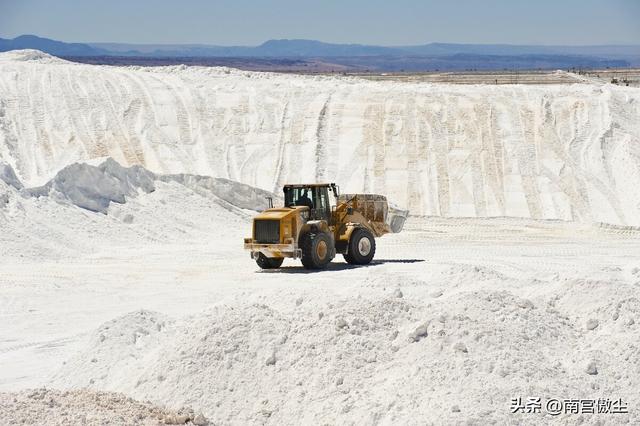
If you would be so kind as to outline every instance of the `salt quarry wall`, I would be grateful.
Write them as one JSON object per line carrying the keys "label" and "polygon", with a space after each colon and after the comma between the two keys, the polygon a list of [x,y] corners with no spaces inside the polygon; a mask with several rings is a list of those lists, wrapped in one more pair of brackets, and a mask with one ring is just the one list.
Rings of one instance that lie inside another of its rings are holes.
{"label": "salt quarry wall", "polygon": [[558,85],[463,85],[368,81],[355,78],[245,72],[231,69],[177,66],[152,68],[101,66],[71,63],[37,51],[16,51],[0,54],[0,160],[11,165],[22,182],[30,186],[41,185],[70,163],[111,156],[123,165],[139,164],[157,173],[191,173],[226,178],[275,192],[286,182],[336,181],[344,191],[382,193],[415,215],[492,217],[507,216],[640,226],[640,89],[593,83]]}

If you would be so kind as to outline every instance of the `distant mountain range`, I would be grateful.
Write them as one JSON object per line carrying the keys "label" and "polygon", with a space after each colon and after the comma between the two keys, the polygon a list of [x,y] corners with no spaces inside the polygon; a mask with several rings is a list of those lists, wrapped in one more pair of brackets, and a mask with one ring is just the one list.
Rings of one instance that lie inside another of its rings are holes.
{"label": "distant mountain range", "polygon": [[258,46],[225,46],[190,44],[165,45],[161,44],[83,43],[67,43],[27,34],[11,39],[0,39],[0,51],[31,48],[37,49],[56,56],[78,58],[89,57],[172,58],[269,58],[295,59],[305,61],[312,59],[347,67],[382,70],[457,69],[547,68],[590,67],[619,67],[640,66],[640,45],[562,46],[511,45],[505,44],[466,44],[432,43],[423,45],[390,47],[358,44],[334,44],[311,40],[270,40]]}
{"label": "distant mountain range", "polygon": [[4,39],[0,38],[0,51],[7,51],[21,49],[35,49],[57,56],[89,56],[110,55],[111,52],[99,48],[95,48],[83,43],[68,43],[39,37],[32,35],[23,35],[12,39]]}

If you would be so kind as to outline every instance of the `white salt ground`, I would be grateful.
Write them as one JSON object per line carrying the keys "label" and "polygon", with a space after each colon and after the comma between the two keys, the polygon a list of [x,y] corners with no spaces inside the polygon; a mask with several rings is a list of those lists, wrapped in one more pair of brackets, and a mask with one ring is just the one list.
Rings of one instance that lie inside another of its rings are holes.
{"label": "white salt ground", "polygon": [[[1,420],[33,419],[34,423],[95,412],[99,424],[155,414],[159,408],[126,399],[147,400],[178,413],[186,405],[217,424],[371,423],[376,424],[640,424],[640,229],[640,218],[639,91],[602,84],[489,87],[367,82],[351,79],[264,74],[195,67],[128,68],[76,65],[32,50],[0,55],[0,324],[0,364],[0,400]],[[251,234],[251,210],[286,181],[337,180],[345,191],[380,192],[413,211],[403,233],[380,238],[374,264],[356,269],[337,259],[325,272],[309,273],[288,259],[280,269],[262,272],[242,249],[242,238]],[[582,415],[511,414],[510,401],[515,397],[624,399],[630,413]],[[127,165],[142,164],[151,170],[122,168],[109,155]],[[22,391],[42,387],[69,389],[70,393],[52,390]],[[53,399],[52,416],[42,409]],[[127,397],[96,392],[123,392]]]}
{"label": "white salt ground", "polygon": [[[0,329],[0,388],[11,391],[37,387],[114,391],[176,410],[188,405],[217,424],[366,423],[501,423],[537,424],[551,420],[543,415],[510,414],[511,397],[622,398],[630,405],[629,414],[582,416],[583,424],[638,422],[639,348],[640,232],[634,228],[518,219],[464,219],[410,218],[403,233],[380,238],[374,264],[354,269],[338,259],[324,272],[307,274],[297,262],[288,261],[278,270],[262,272],[241,248],[242,238],[250,233],[250,212],[228,207],[206,181],[203,188],[192,190],[196,183],[157,177],[154,191],[125,196],[125,204],[111,202],[105,214],[82,209],[66,200],[45,195],[36,198],[0,181],[8,202],[0,208],[2,251],[0,258],[0,314],[12,327]],[[578,418],[567,414],[558,421],[573,424]]]}

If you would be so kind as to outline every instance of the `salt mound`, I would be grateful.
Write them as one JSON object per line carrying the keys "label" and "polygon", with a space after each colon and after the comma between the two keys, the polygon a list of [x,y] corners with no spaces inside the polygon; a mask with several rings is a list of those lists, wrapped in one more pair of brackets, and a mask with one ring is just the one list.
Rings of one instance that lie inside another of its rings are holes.
{"label": "salt mound", "polygon": [[58,200],[64,200],[82,208],[106,214],[111,202],[125,203],[127,196],[134,196],[141,192],[149,193],[155,191],[154,180],[155,175],[140,166],[124,167],[112,159],[108,159],[97,167],[87,164],[76,163],[66,167],[56,174],[54,178],[42,187],[30,189],[28,193],[34,196],[48,195]]}
{"label": "salt mound", "polygon": [[551,85],[459,85],[385,81],[247,72],[201,67],[129,67],[97,66],[71,63],[53,66],[39,62],[51,60],[42,53],[8,53],[0,63],[0,152],[16,169],[21,180],[29,185],[42,184],[71,161],[85,161],[109,155],[125,165],[139,164],[158,174],[186,173],[221,177],[279,193],[284,183],[336,181],[345,192],[381,193],[416,215],[451,217],[515,217],[640,226],[640,89],[593,82]]}
{"label": "salt mound", "polygon": [[0,393],[0,417],[4,424],[39,425],[105,425],[110,424],[150,426],[161,424],[191,424],[204,425],[208,423],[202,415],[195,414],[191,409],[183,409],[179,411],[171,411],[151,404],[147,402],[139,402],[118,393],[95,392],[87,390],[62,391],[50,389],[36,389],[12,393]]}
{"label": "salt mound", "polygon": [[[392,353],[388,351],[388,337],[398,325],[399,319],[406,315],[408,303],[389,300],[353,308],[329,308],[320,319],[317,312],[299,312],[291,317],[264,305],[233,307],[220,306],[199,316],[171,326],[169,330],[156,335],[161,341],[146,348],[146,355],[133,357],[138,360],[126,366],[119,360],[131,358],[134,343],[130,340],[125,351],[120,345],[102,344],[99,350],[109,351],[96,354],[96,343],[103,331],[94,334],[86,352],[68,362],[53,381],[59,386],[87,386],[102,389],[118,389],[132,395],[139,395],[174,406],[189,405],[200,408],[217,422],[259,422],[265,419],[288,422],[293,418],[312,420],[322,413],[311,409],[305,413],[304,406],[318,399],[325,400],[338,397],[334,384],[338,377],[349,377],[352,371],[372,372],[373,359],[390,361]],[[346,326],[338,329],[335,322],[338,317],[346,319]],[[131,323],[124,335],[130,335],[137,327]]]}
{"label": "salt mound", "polygon": [[[155,181],[175,182],[203,196],[214,197],[216,202],[230,210],[248,209],[253,210],[262,210],[267,208],[267,197],[275,197],[273,193],[226,179],[184,174],[172,175],[157,175],[138,165],[124,167],[110,157],[96,165],[90,163],[75,163],[66,167],[57,173],[53,179],[43,186],[24,190],[25,195],[38,197],[47,196],[57,201],[74,205],[89,210],[106,214],[111,203],[125,203],[128,197],[135,197],[140,194],[154,192],[156,188]],[[0,168],[0,178],[19,189],[21,185],[12,169],[8,165]]]}
{"label": "salt mound", "polygon": [[22,49],[18,50],[14,50],[0,53],[0,61],[14,61],[25,62],[27,61],[44,64],[70,64],[70,62],[51,55],[36,49]]}
{"label": "salt mound", "polygon": [[[125,348],[103,344],[96,353],[96,333],[86,350],[66,364],[52,382],[57,386],[87,386],[98,389],[118,390],[137,398],[160,401],[174,407],[189,405],[200,410],[217,423],[285,424],[294,423],[410,423],[417,418],[449,424],[466,419],[475,424],[504,423],[510,421],[509,403],[512,397],[531,395],[592,398],[589,376],[583,366],[596,361],[599,371],[598,382],[601,390],[623,394],[631,402],[640,400],[635,361],[626,354],[634,350],[632,335],[620,342],[610,356],[584,338],[573,322],[555,309],[505,291],[486,290],[421,301],[395,297],[367,300],[350,298],[326,304],[300,304],[286,313],[267,305],[222,306],[170,325],[150,338],[154,343],[134,350],[131,338]],[[545,422],[542,416],[531,415],[532,424]],[[124,335],[130,336],[136,327],[131,323]],[[486,394],[486,383],[492,383],[492,395]],[[618,373],[624,374],[625,382],[617,381]],[[623,416],[633,424],[634,416]],[[459,410],[451,410],[454,401]]]}
{"label": "salt mound", "polygon": [[[234,235],[232,241],[239,241],[252,213],[232,205],[216,196],[213,192],[193,190],[177,182],[152,181],[156,191],[149,193],[142,191],[137,196],[126,196],[125,204],[111,203],[107,214],[93,213],[76,205],[57,191],[51,191],[52,197],[45,190],[38,196],[32,196],[32,190],[24,189],[20,191],[0,180],[0,252],[19,261],[30,259],[37,263],[44,261],[95,254],[113,247],[127,247],[160,242],[167,244],[185,244],[189,241],[200,245],[204,241],[214,241]],[[225,223],[223,227],[214,224]]]}
{"label": "salt mound", "polygon": [[[162,336],[167,333],[172,334],[166,330],[171,319],[159,313],[145,310],[140,310],[120,317],[103,324],[92,336],[89,342],[91,353],[89,357],[80,359],[72,364],[74,369],[78,369],[74,378],[68,383],[74,383],[79,387],[89,386],[100,382],[108,377],[112,383],[128,384],[131,377],[141,375],[147,367],[147,361],[140,362],[158,350]],[[61,381],[67,381],[63,377]]]}
{"label": "salt mound", "polygon": [[156,179],[166,182],[177,182],[191,189],[195,192],[204,195],[208,195],[212,194],[230,205],[243,209],[260,211],[266,209],[268,205],[267,197],[278,201],[278,196],[270,192],[238,182],[227,179],[204,176],[184,174],[177,174],[175,175],[158,175]]}
{"label": "salt mound", "polygon": [[16,175],[14,169],[8,164],[0,161],[0,179],[8,185],[13,187],[19,190],[23,188],[22,184]]}

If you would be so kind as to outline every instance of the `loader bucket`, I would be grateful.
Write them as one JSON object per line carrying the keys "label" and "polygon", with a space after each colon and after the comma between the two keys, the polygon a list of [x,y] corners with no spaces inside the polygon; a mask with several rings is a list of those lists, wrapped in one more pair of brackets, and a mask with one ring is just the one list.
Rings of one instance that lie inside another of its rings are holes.
{"label": "loader bucket", "polygon": [[396,233],[400,232],[408,215],[408,211],[400,209],[393,205],[389,204],[385,196],[376,194],[341,194],[338,199],[338,203],[346,202],[359,212],[368,221],[371,228],[374,229],[376,235],[379,236],[389,232]]}
{"label": "loader bucket", "polygon": [[392,204],[389,204],[388,208],[387,221],[392,233],[398,233],[402,231],[405,222],[409,214],[409,210],[403,210]]}

